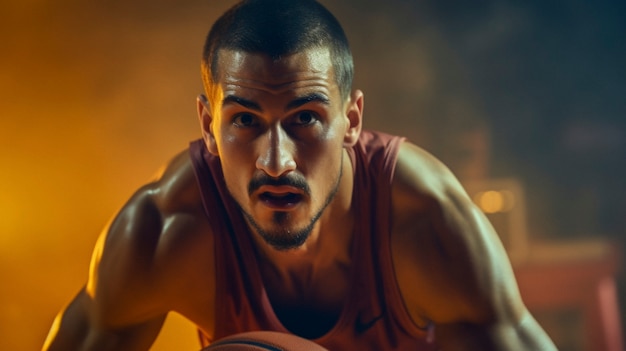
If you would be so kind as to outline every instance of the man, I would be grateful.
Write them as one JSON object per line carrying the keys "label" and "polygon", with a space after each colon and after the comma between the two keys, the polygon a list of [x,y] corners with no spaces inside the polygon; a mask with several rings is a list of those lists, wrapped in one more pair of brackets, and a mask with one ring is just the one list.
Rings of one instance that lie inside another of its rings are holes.
{"label": "man", "polygon": [[304,336],[332,350],[552,350],[556,349],[522,303],[507,257],[494,231],[446,167],[424,151],[401,138],[362,130],[363,92],[351,88],[353,71],[351,54],[342,28],[331,14],[315,1],[275,0],[247,0],[235,6],[214,23],[205,45],[202,68],[206,94],[197,99],[202,138],[176,157],[157,180],[139,189],[105,230],[96,247],[87,284],[56,320],[44,348],[50,350],[147,350],[157,336],[168,312],[175,311],[197,324],[203,346],[224,336],[250,330],[275,330]]}

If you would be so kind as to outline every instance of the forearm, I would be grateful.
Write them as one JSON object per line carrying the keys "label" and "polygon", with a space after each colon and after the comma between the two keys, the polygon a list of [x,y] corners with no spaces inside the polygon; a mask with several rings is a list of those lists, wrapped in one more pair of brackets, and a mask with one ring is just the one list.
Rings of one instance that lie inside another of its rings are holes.
{"label": "forearm", "polygon": [[157,336],[164,321],[165,316],[135,326],[113,329],[107,329],[96,325],[89,316],[88,296],[82,291],[72,302],[55,320],[43,347],[43,351],[82,351],[135,350],[139,351],[148,350]]}
{"label": "forearm", "polygon": [[525,349],[529,350],[550,351],[557,351],[556,347],[552,341],[543,329],[529,312],[526,313],[520,322],[518,328],[516,329],[518,338]]}
{"label": "forearm", "polygon": [[557,349],[544,331],[538,324],[528,311],[517,323],[501,323],[489,325],[466,323],[458,323],[436,326],[436,339],[441,351],[517,351],[522,350],[545,351],[556,351]]}
{"label": "forearm", "polygon": [[43,347],[43,351],[66,350],[82,350],[91,329],[85,300],[88,298],[82,290],[74,299],[55,319],[50,330]]}
{"label": "forearm", "polygon": [[92,328],[84,328],[84,330],[68,332],[67,328],[61,328],[57,331],[52,331],[42,350],[49,351],[113,351],[120,350],[147,351],[155,340],[160,328],[160,324],[151,327],[147,334],[145,326],[142,326],[142,333],[136,333],[132,330],[116,331],[105,331]]}

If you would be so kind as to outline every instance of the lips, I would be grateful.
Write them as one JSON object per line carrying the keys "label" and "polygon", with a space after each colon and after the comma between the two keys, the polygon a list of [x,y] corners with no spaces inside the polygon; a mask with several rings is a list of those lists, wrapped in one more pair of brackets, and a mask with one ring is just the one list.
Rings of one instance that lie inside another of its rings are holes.
{"label": "lips", "polygon": [[294,207],[300,203],[303,199],[303,195],[299,193],[289,192],[263,192],[259,195],[259,199],[267,206],[273,209],[280,210],[288,210]]}

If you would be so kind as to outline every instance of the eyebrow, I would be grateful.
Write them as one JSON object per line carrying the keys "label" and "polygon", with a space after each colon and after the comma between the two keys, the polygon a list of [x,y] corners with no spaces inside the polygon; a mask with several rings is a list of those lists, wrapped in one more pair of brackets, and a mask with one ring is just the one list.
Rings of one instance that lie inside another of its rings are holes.
{"label": "eyebrow", "polygon": [[[312,93],[301,97],[296,98],[288,103],[285,109],[286,112],[290,110],[312,102],[318,102],[326,105],[330,105],[330,99],[323,94],[317,93]],[[262,110],[261,106],[257,103],[253,101],[233,95],[227,95],[222,101],[222,106],[229,104],[237,104],[249,109],[256,111],[261,112]]]}
{"label": "eyebrow", "polygon": [[262,110],[259,104],[253,101],[249,100],[233,95],[229,95],[224,98],[222,102],[222,106],[224,106],[228,104],[238,104],[246,108],[260,112]]}
{"label": "eyebrow", "polygon": [[301,106],[308,103],[313,102],[317,102],[321,103],[325,105],[329,105],[330,101],[328,97],[322,94],[318,93],[313,93],[300,97],[288,103],[285,110],[287,111]]}

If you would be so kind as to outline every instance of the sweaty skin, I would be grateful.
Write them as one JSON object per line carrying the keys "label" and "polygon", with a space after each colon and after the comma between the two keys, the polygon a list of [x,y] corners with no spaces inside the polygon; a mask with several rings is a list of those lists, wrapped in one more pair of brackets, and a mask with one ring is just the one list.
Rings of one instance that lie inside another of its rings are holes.
{"label": "sweaty skin", "polygon": [[[344,100],[338,90],[327,49],[313,49],[273,60],[262,54],[227,51],[220,52],[219,77],[213,93],[198,98],[198,112],[204,140],[210,152],[219,156],[230,193],[249,218],[264,283],[278,317],[293,330],[298,330],[298,320],[285,312],[294,309],[307,313],[317,311],[318,331],[327,330],[334,321],[347,294],[354,218],[352,210],[353,170],[344,149],[355,144],[361,129],[364,94],[357,90]],[[215,299],[214,234],[205,216],[189,155],[186,150],[173,159],[161,176],[138,190],[103,232],[95,248],[87,284],[57,318],[43,349],[49,350],[148,350],[157,335],[168,312],[176,311],[197,325],[207,335],[212,337],[216,323],[214,319]],[[407,141],[401,146],[393,186],[392,255],[399,287],[410,315],[418,326],[435,323],[437,342],[441,350],[556,350],[529,313],[520,298],[508,259],[491,225],[469,199],[450,171],[432,156]],[[268,244],[260,234],[262,230],[286,238],[310,225],[304,244],[287,251]],[[294,186],[265,185],[251,192],[250,182],[264,175],[275,178],[286,176],[305,179],[309,192]]]}

